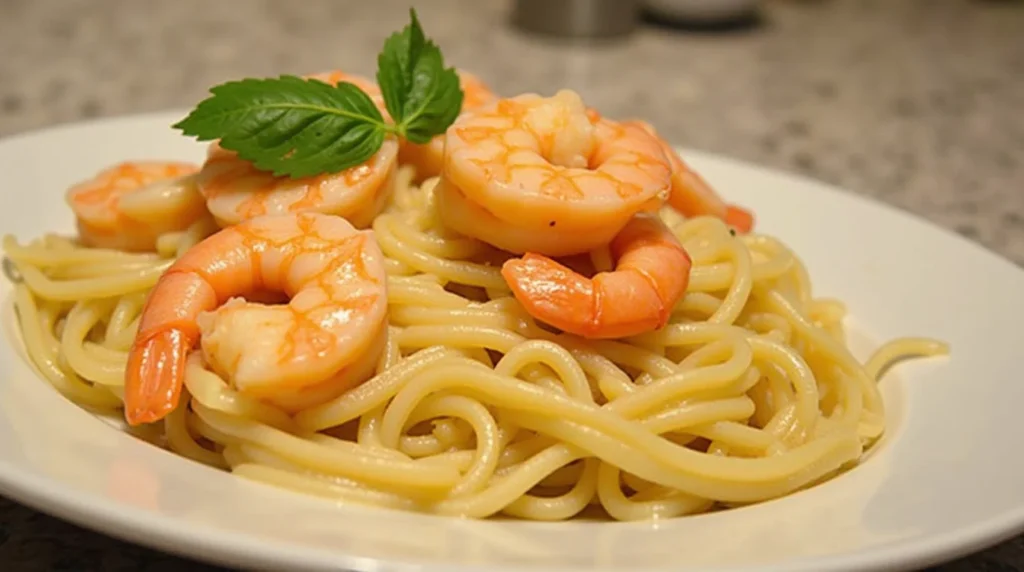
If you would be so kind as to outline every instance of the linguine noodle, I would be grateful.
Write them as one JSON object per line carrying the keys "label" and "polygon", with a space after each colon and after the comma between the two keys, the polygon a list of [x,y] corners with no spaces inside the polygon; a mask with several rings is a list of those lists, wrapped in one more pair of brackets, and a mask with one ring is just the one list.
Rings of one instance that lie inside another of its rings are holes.
{"label": "linguine noodle", "polygon": [[[384,349],[371,380],[333,400],[292,415],[239,392],[209,368],[198,350],[189,358],[182,404],[163,421],[159,444],[184,457],[264,483],[351,503],[478,518],[501,514],[532,520],[561,520],[599,509],[615,520],[635,520],[686,515],[784,496],[832,477],[856,464],[885,431],[885,413],[876,381],[889,364],[906,356],[946,354],[945,343],[906,337],[885,343],[862,365],[848,351],[842,322],[847,310],[840,301],[813,297],[810,278],[799,258],[780,241],[765,235],[734,236],[723,222],[710,216],[685,220],[668,209],[661,214],[692,257],[694,265],[688,289],[665,328],[628,339],[591,341],[555,332],[533,320],[513,298],[498,269],[509,254],[443,229],[433,207],[434,179],[412,186],[412,169],[402,167],[387,206],[371,226],[387,260],[389,320]],[[71,401],[98,412],[116,412],[122,405],[125,364],[146,295],[175,257],[217,229],[205,219],[183,232],[161,235],[154,254],[137,254],[83,247],[74,239],[49,234],[22,246],[9,236],[3,243],[16,284],[15,305],[27,353],[44,378]],[[572,260],[572,265],[588,273],[611,269],[610,254],[605,250]]]}

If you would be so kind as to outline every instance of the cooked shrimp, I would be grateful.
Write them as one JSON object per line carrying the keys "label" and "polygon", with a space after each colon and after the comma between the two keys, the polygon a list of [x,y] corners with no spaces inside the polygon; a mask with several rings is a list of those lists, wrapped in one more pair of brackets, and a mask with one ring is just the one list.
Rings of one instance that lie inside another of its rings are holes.
{"label": "cooked shrimp", "polygon": [[616,269],[588,278],[547,257],[532,253],[504,262],[502,273],[518,301],[530,315],[564,331],[588,338],[616,338],[634,335],[660,328],[666,324],[676,303],[684,294],[689,281],[691,259],[674,235],[656,215],[641,212],[628,223],[610,244],[611,253],[616,262]]}
{"label": "cooked shrimp", "polygon": [[[419,183],[426,179],[439,175],[443,168],[444,135],[438,135],[426,144],[417,144],[406,141],[401,142],[398,156],[400,164],[410,164],[414,166],[416,173],[414,182]],[[462,70],[457,70],[464,96],[461,109],[462,113],[480,108],[496,99],[496,95],[476,76],[469,72]]]}
{"label": "cooked shrimp", "polygon": [[91,179],[73,186],[67,191],[66,200],[75,214],[80,237],[87,246],[132,251],[155,251],[156,241],[161,234],[183,230],[207,213],[202,196],[197,192],[193,175],[199,167],[191,163],[175,162],[137,161],[120,163],[101,172]]}
{"label": "cooked shrimp", "polygon": [[721,219],[741,233],[748,233],[753,229],[754,218],[751,212],[741,207],[726,203],[702,177],[688,166],[671,146],[658,136],[652,125],[640,120],[632,120],[624,123],[638,126],[646,130],[659,141],[670,163],[672,171],[672,185],[668,200],[669,205],[678,212],[686,217],[713,216]]}
{"label": "cooked shrimp", "polygon": [[637,212],[654,210],[666,200],[670,185],[670,166],[658,141],[639,126],[614,123],[587,111],[577,93],[565,89],[549,99],[532,94],[503,99],[457,119],[446,133],[444,173],[435,191],[442,221],[453,230],[515,253],[531,252],[553,256],[579,254],[609,243]]}
{"label": "cooked shrimp", "polygon": [[[386,329],[387,303],[383,256],[370,231],[358,231],[343,218],[316,213],[261,216],[217,232],[187,251],[161,276],[143,308],[138,333],[128,355],[125,383],[125,419],[132,425],[157,421],[178,406],[187,357],[199,341],[206,362],[239,391],[292,412],[331,399],[368,378],[383,347]],[[269,291],[282,293],[291,299],[286,305],[267,305],[240,298]]]}
{"label": "cooked shrimp", "polygon": [[[225,150],[215,143],[211,145],[206,161],[197,177],[199,189],[207,201],[207,207],[222,227],[263,215],[305,212],[318,212],[342,216],[358,228],[367,228],[382,209],[393,184],[397,162],[398,140],[390,135],[378,151],[366,162],[338,173],[296,179],[275,176],[257,169],[249,162],[241,159],[233,152]],[[333,85],[341,81],[352,83],[365,90],[386,118],[386,109],[378,87],[367,79],[337,71],[308,76]]]}

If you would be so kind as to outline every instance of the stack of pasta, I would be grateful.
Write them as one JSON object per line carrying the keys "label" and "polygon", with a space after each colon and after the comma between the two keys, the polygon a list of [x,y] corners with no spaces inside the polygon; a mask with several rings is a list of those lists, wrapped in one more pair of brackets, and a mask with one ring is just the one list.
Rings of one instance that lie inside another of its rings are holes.
{"label": "stack of pasta", "polygon": [[[876,381],[886,365],[902,355],[945,353],[943,343],[910,337],[885,344],[863,364],[847,348],[842,322],[847,310],[840,301],[815,297],[809,275],[798,256],[777,239],[756,233],[738,236],[718,217],[683,218],[667,207],[660,214],[693,260],[689,286],[663,329],[621,339],[587,339],[560,332],[532,318],[510,293],[499,266],[512,255],[444,228],[435,209],[436,177],[413,185],[413,168],[400,167],[386,206],[371,224],[387,268],[388,325],[371,379],[326,402],[292,412],[241,392],[194,351],[188,359],[182,404],[161,423],[135,430],[182,456],[251,479],[348,502],[449,515],[486,517],[500,513],[537,521],[565,519],[600,509],[614,519],[631,520],[684,515],[780,497],[827,479],[856,464],[884,432],[886,416]],[[96,411],[117,412],[122,406],[126,362],[148,292],[177,257],[217,229],[212,220],[203,218],[183,231],[163,233],[156,241],[156,252],[138,253],[84,246],[78,238],[48,235],[23,245],[6,237],[7,270],[16,284],[16,309],[27,352],[44,377],[73,402]],[[598,250],[569,261],[581,274],[611,270],[609,252]]]}

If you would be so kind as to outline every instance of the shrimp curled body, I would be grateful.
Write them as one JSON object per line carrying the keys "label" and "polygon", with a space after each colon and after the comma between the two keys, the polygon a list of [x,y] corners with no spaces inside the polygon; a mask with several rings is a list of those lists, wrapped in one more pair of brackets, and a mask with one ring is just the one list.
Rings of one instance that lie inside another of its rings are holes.
{"label": "shrimp curled body", "polygon": [[635,335],[663,327],[667,322],[675,305],[684,294],[689,281],[691,258],[658,216],[642,213],[635,216],[610,244],[611,255],[618,263],[613,271],[597,273],[593,278],[585,277],[549,258],[531,253],[505,262],[502,273],[517,299],[532,316],[567,332],[588,338],[617,338]]}
{"label": "shrimp curled body", "polygon": [[67,191],[66,199],[75,215],[80,237],[87,246],[140,252],[155,250],[157,239],[161,234],[184,230],[207,213],[202,196],[197,192],[193,175],[199,166],[181,162],[135,161],[121,163],[102,171],[91,179],[73,186]]}
{"label": "shrimp curled body", "polygon": [[[370,231],[358,231],[343,218],[317,213],[303,213],[258,217],[220,231],[188,250],[161,277],[144,306],[138,331],[129,353],[125,383],[125,419],[132,425],[157,421],[176,408],[184,380],[187,357],[198,342],[208,365],[241,392],[292,412],[333,398],[370,377],[384,343],[387,314],[386,283],[383,256]],[[284,305],[270,305],[247,300],[242,296],[263,297],[269,292],[283,293],[290,300]]]}
{"label": "shrimp curled body", "polygon": [[[379,150],[365,162],[340,172],[300,178],[276,177],[271,173],[256,169],[250,162],[240,159],[234,152],[223,149],[216,143],[211,144],[206,161],[197,177],[199,189],[207,201],[207,208],[222,227],[265,215],[306,212],[317,212],[342,216],[358,228],[367,228],[383,208],[394,182],[399,144],[395,136],[387,136]],[[308,77],[334,85],[343,81],[354,84],[368,94],[383,115],[387,117],[386,108],[378,86],[363,77],[338,72],[327,72]]]}
{"label": "shrimp curled body", "polygon": [[657,140],[639,126],[614,123],[588,111],[576,93],[565,89],[549,99],[531,93],[495,102],[458,118],[446,132],[444,172],[435,190],[442,222],[453,230],[513,253],[532,252],[552,256],[580,254],[608,244],[637,212],[656,210],[666,200],[670,187],[670,165]]}

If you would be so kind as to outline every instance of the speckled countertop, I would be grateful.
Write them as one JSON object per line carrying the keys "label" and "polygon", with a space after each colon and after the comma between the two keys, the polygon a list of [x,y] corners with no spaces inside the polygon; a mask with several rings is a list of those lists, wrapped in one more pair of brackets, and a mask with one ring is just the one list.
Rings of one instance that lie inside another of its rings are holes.
{"label": "speckled countertop", "polygon": [[[648,117],[672,142],[809,175],[904,208],[978,241],[1018,263],[1024,263],[1024,3],[971,0],[778,0],[769,4],[762,26],[729,33],[695,33],[648,26],[624,42],[589,47],[541,40],[519,34],[507,26],[506,2],[471,0],[419,0],[419,11],[429,33],[442,45],[449,61],[478,73],[502,94],[572,87],[608,115]],[[186,107],[203,97],[207,87],[228,78],[339,69],[371,74],[382,38],[405,23],[408,0],[345,1],[199,0],[0,0],[0,137],[77,119]],[[102,537],[0,498],[0,570],[170,570],[182,561]],[[945,572],[1024,570],[1024,541],[1020,538],[939,568]]]}

